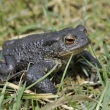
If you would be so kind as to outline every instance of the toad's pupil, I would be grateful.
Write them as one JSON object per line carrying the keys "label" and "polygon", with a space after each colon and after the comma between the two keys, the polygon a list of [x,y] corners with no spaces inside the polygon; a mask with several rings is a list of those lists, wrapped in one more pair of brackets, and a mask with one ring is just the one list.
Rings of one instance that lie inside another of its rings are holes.
{"label": "toad's pupil", "polygon": [[74,38],[66,38],[65,41],[67,44],[73,44],[75,40]]}

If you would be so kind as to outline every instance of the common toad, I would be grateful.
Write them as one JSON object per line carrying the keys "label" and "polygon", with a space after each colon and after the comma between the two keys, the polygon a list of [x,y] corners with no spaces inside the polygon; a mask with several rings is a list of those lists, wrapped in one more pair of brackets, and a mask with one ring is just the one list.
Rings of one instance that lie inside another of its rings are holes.
{"label": "common toad", "polygon": [[[84,57],[91,63],[94,65],[98,65],[100,68],[99,64],[95,58],[88,52],[84,50],[90,42],[90,40],[86,35],[86,30],[83,25],[79,25],[75,28],[66,28],[62,30],[48,33],[39,34],[35,34],[27,36],[21,39],[11,40],[6,41],[3,45],[2,48],[2,59],[0,62],[0,74],[1,78],[0,79],[2,79],[7,76],[8,76],[9,73],[16,73],[16,71],[20,71],[26,69],[28,65],[31,61],[31,65],[25,76],[25,81],[27,82],[27,86],[35,82],[39,79],[44,76],[45,72],[46,73],[56,65],[57,62],[58,64],[58,65],[56,69],[57,71],[61,69],[66,63],[64,64],[65,59],[69,58],[69,57],[73,52],[73,56],[77,56],[79,53]],[[55,94],[56,92],[56,90],[54,86],[50,80],[48,79],[50,78],[45,78],[45,79],[41,81],[41,82],[34,86],[37,92],[44,93],[51,93]],[[94,77],[97,78],[97,77],[98,76]]]}

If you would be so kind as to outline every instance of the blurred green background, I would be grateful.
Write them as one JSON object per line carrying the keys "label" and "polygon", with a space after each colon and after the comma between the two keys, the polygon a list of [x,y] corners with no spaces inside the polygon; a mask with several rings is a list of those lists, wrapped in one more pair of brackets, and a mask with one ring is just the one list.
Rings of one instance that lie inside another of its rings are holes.
{"label": "blurred green background", "polygon": [[23,34],[34,33],[48,32],[50,31],[59,30],[66,27],[74,27],[78,25],[78,24],[82,24],[86,27],[88,35],[92,41],[93,47],[94,50],[103,51],[102,46],[102,42],[103,40],[107,42],[108,47],[110,47],[110,39],[109,41],[110,33],[110,0],[0,0],[0,45],[2,45],[3,41],[14,37],[14,36],[18,36]]}

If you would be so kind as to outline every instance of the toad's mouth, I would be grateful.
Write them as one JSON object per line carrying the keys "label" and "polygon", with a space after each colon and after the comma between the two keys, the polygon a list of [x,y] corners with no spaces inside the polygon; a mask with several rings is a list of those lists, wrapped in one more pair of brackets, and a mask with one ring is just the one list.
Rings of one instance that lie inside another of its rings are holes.
{"label": "toad's mouth", "polygon": [[90,42],[89,42],[85,45],[72,50],[64,51],[59,53],[59,55],[63,57],[67,57],[71,55],[71,54],[76,55],[82,51],[86,48],[89,43],[90,45]]}
{"label": "toad's mouth", "polygon": [[82,51],[84,51],[82,50],[86,48],[84,47],[80,48],[78,50],[78,48],[74,50],[62,53],[61,56],[70,56],[73,52],[73,55],[76,55]]}

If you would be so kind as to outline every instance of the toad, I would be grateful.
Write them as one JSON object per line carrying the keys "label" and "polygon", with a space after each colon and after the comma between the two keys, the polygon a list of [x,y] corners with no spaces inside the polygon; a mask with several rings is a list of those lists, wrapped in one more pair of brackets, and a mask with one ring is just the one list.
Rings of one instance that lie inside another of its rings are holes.
{"label": "toad", "polygon": [[[80,54],[85,58],[91,63],[95,66],[98,65],[99,68],[100,66],[97,60],[88,52],[84,50],[90,43],[90,39],[88,38],[86,34],[86,30],[84,26],[80,25],[79,25],[75,28],[66,28],[62,30],[53,32],[38,34],[36,34],[30,35],[20,39],[10,40],[7,41],[3,43],[1,54],[2,52],[2,58],[0,62],[0,79],[2,79],[10,74],[15,73],[17,72],[15,71],[20,71],[26,69],[31,62],[30,67],[25,76],[25,80],[27,85],[28,86],[35,82],[39,79],[43,77],[45,73],[46,73],[50,70],[57,64],[59,64],[58,65],[55,70],[55,71],[59,71],[65,64],[66,66],[66,59],[69,58],[69,57],[72,53],[74,57]],[[46,78],[34,86],[34,90],[35,88],[38,93],[51,93],[55,94],[56,92],[56,90],[53,84],[49,79],[48,77]],[[97,75],[96,74],[93,80],[97,79]]]}

